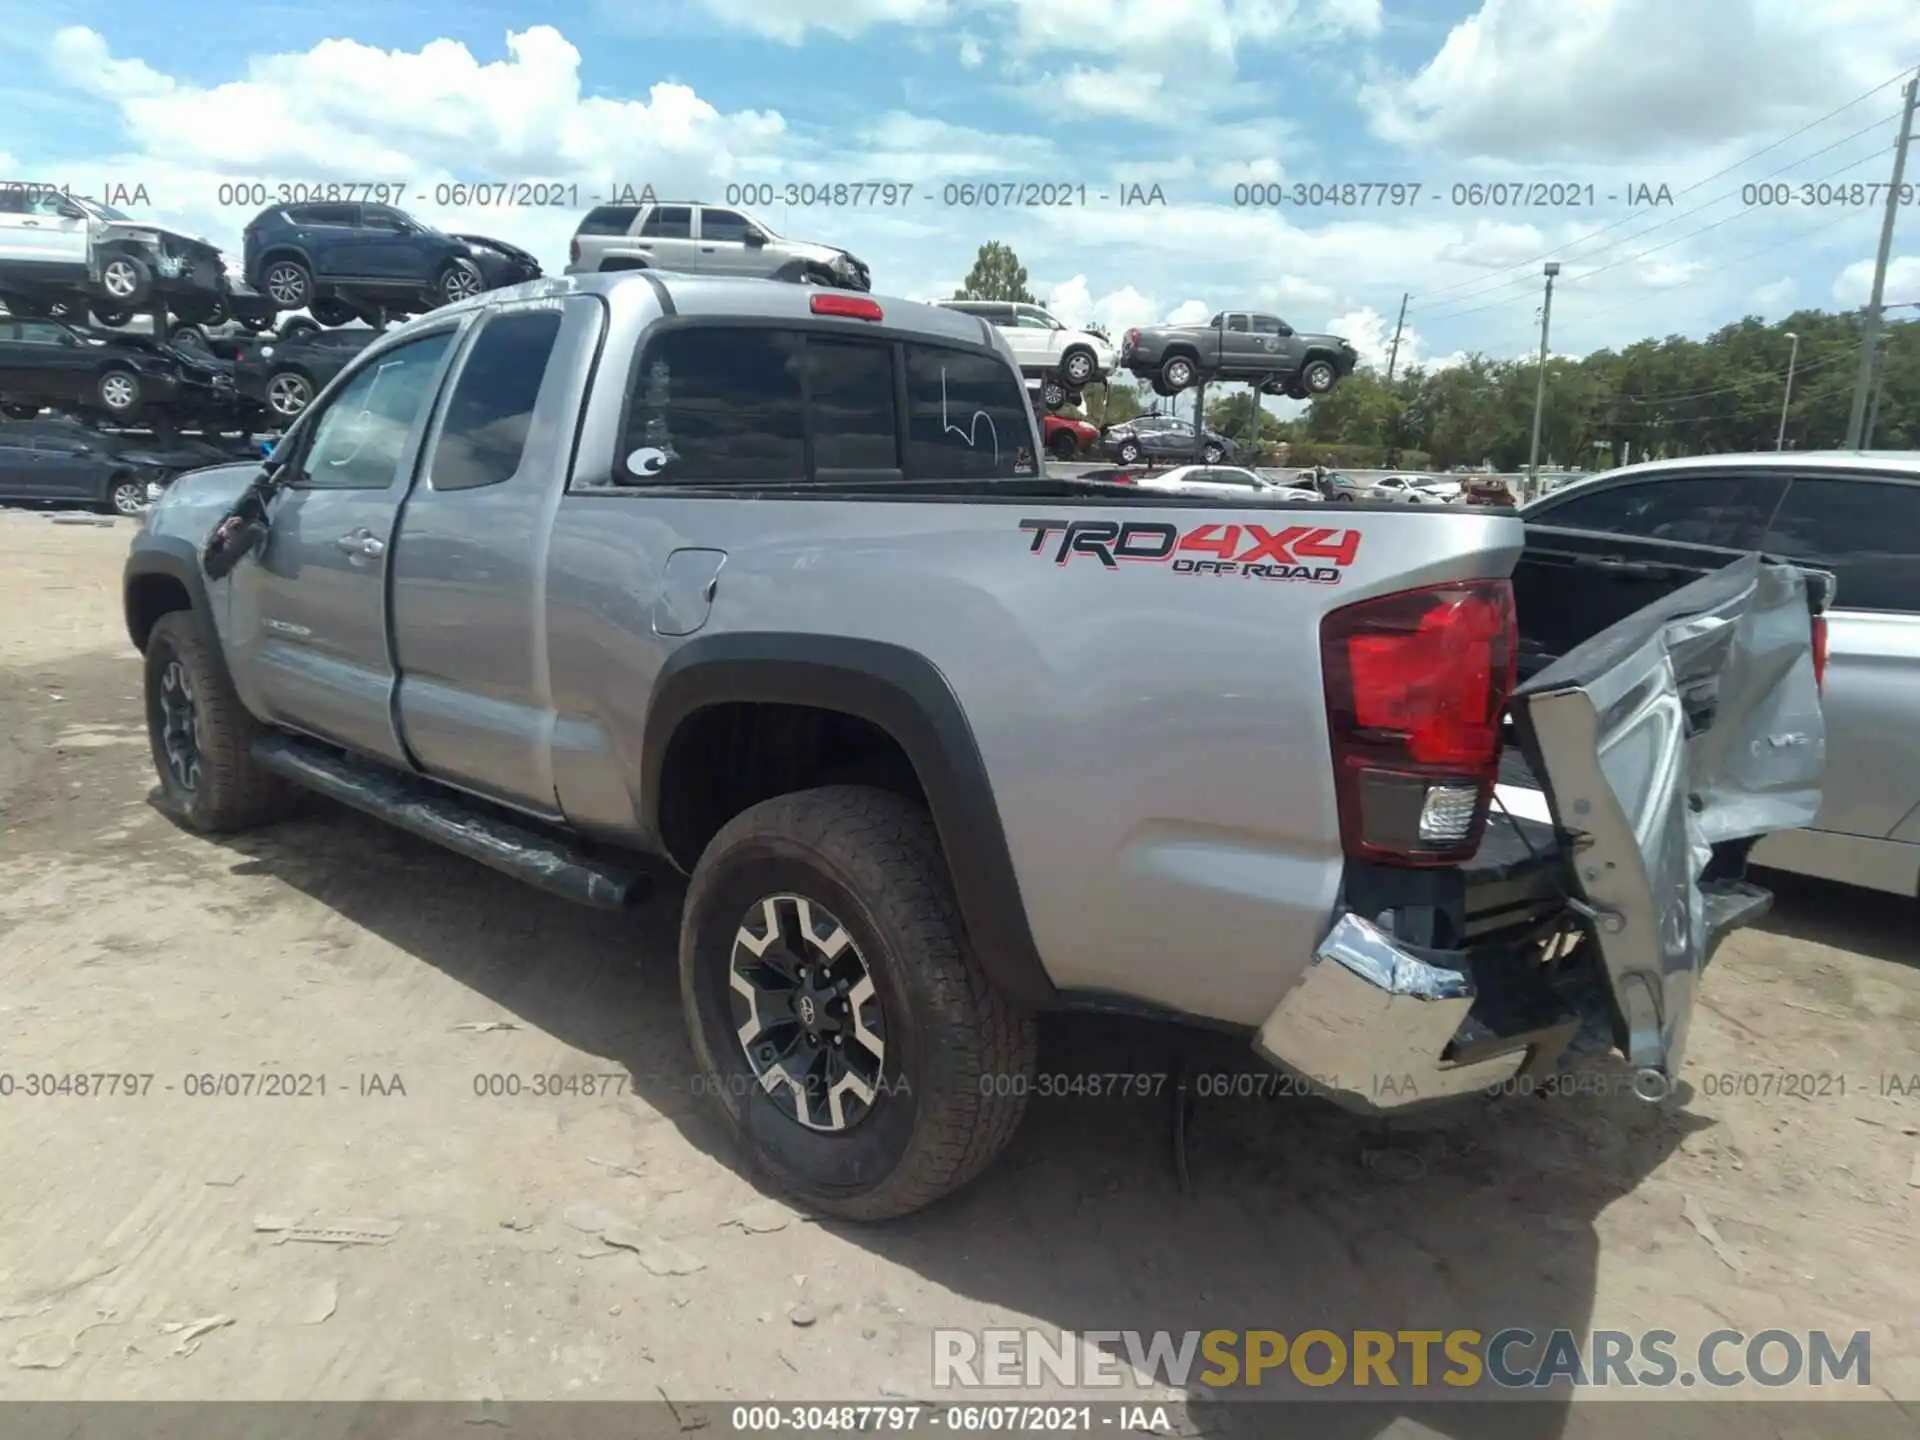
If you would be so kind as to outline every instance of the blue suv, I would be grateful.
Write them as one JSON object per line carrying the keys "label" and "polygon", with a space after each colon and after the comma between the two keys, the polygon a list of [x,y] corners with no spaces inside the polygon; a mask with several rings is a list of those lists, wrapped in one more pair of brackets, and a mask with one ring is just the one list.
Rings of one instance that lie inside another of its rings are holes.
{"label": "blue suv", "polygon": [[244,271],[249,286],[282,310],[307,309],[324,324],[341,324],[375,310],[409,315],[468,297],[488,288],[467,242],[429,227],[396,208],[385,204],[328,202],[273,206],[257,214],[244,231]]}

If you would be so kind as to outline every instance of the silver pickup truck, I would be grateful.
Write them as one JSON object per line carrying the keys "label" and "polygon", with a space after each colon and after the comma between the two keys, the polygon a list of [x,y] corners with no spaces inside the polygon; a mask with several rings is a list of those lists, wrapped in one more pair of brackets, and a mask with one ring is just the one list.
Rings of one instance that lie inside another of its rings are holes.
{"label": "silver pickup truck", "polygon": [[216,833],[269,823],[314,790],[522,879],[593,906],[631,906],[666,869],[687,874],[679,975],[696,1071],[759,1166],[819,1210],[865,1221],[911,1213],[976,1176],[1009,1139],[1033,1086],[1037,1010],[1118,1006],[1241,1030],[1258,1053],[1347,1107],[1370,1113],[1475,1093],[1619,1051],[1648,1099],[1671,1091],[1699,975],[1722,937],[1768,903],[1741,875],[1753,837],[1806,822],[1818,807],[1824,744],[1812,646],[1831,578],[1753,556],[1699,554],[1611,615],[1554,603],[1516,615],[1512,576],[1530,563],[1513,513],[1172,495],[1050,478],[1016,363],[993,327],[951,310],[827,289],[648,273],[547,279],[445,307],[384,334],[319,395],[267,460],[184,476],[147,515],[125,566],[125,620],[145,660],[147,719],[164,798],[185,826]]}

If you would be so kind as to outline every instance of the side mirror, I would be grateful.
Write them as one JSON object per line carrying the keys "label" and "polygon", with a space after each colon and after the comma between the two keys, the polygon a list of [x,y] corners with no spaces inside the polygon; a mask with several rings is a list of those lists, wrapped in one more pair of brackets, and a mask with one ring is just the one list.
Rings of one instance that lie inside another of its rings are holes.
{"label": "side mirror", "polygon": [[1284,338],[1293,336],[1295,332],[1289,325],[1281,324],[1277,331],[1278,335]]}
{"label": "side mirror", "polygon": [[761,248],[767,244],[767,236],[759,230],[750,228],[744,233],[743,240],[749,248]]}

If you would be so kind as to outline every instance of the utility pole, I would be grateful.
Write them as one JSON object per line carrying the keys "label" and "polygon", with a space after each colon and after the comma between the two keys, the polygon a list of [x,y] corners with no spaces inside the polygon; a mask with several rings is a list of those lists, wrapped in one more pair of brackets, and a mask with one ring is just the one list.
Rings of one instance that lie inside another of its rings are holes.
{"label": "utility pole", "polygon": [[1884,390],[1884,354],[1876,357],[1875,380],[1870,408],[1864,429],[1861,449],[1871,449],[1881,407]]}
{"label": "utility pole", "polygon": [[1788,410],[1790,403],[1797,360],[1799,338],[1796,332],[1787,332],[1787,337],[1792,343],[1783,399],[1780,423],[1775,450],[1780,451],[1784,449],[1784,438],[1788,420]]}
{"label": "utility pole", "polygon": [[1410,294],[1404,292],[1390,350],[1389,361],[1386,374],[1386,382],[1390,387],[1394,377],[1406,312]]}
{"label": "utility pole", "polygon": [[1920,96],[1920,73],[1905,86],[1902,121],[1896,145],[1892,179],[1889,188],[1870,294],[1863,326],[1863,342],[1845,448],[1856,450],[1862,448],[1867,405],[1877,369],[1878,342],[1886,272],[1888,267],[1909,141],[1911,136],[1917,96]]}
{"label": "utility pole", "polygon": [[1537,493],[1537,468],[1544,408],[1545,374],[1548,352],[1553,282],[1560,270],[1559,262],[1549,262],[1544,266],[1545,285],[1537,385],[1526,485],[1528,499],[1534,498]]}

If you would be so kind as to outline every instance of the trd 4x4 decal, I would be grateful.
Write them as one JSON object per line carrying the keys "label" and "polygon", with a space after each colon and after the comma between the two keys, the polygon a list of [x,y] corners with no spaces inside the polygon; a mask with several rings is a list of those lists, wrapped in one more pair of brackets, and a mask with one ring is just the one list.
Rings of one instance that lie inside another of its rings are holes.
{"label": "trd 4x4 decal", "polygon": [[1055,563],[1064,566],[1078,556],[1092,557],[1110,571],[1123,562],[1169,563],[1175,573],[1240,576],[1259,579],[1337,584],[1356,557],[1362,535],[1357,530],[1300,525],[1271,528],[1258,524],[1206,523],[1183,532],[1166,522],[1120,522],[1109,520],[1026,519],[1019,522],[1020,530],[1031,535],[1030,554],[1050,553]]}

